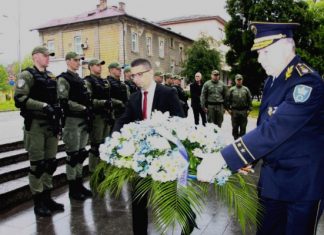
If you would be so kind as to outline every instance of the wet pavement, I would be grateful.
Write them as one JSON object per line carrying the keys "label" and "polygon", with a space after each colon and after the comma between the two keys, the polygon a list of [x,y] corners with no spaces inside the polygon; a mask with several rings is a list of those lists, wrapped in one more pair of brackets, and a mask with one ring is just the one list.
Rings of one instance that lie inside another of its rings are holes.
{"label": "wet pavement", "polygon": [[[82,202],[70,201],[68,194],[68,188],[65,186],[54,191],[53,195],[56,201],[65,204],[65,211],[62,213],[58,213],[49,218],[36,218],[33,211],[33,202],[29,201],[0,214],[0,235],[18,235],[41,234],[50,235],[54,234],[59,235],[86,235],[91,234],[95,235],[99,234],[108,235],[125,235],[132,234],[131,217],[131,206],[128,187],[125,187],[119,199],[112,198],[107,195],[103,198],[96,197]],[[197,219],[199,229],[195,229],[192,234],[195,235],[201,234],[208,235],[240,235],[242,232],[235,218],[228,212],[228,208],[218,201],[215,196],[211,193],[204,211]],[[21,140],[22,134],[12,132],[21,132],[22,120],[18,117],[19,113],[15,112],[5,115],[1,112],[0,117],[0,144]],[[229,116],[226,115],[222,130],[224,134],[226,143],[232,141]],[[317,235],[324,235],[324,219],[322,215],[318,228]],[[150,221],[149,228],[149,234],[154,235],[160,234],[155,229]],[[3,132],[3,127],[7,126],[2,120],[6,120],[11,124],[7,127],[13,128],[8,132]],[[256,119],[249,119],[248,131],[255,126]],[[180,229],[176,227],[173,231],[168,231],[168,235],[175,234],[180,234]],[[246,234],[248,235],[255,234],[253,227]],[[191,112],[189,117],[192,118]]]}

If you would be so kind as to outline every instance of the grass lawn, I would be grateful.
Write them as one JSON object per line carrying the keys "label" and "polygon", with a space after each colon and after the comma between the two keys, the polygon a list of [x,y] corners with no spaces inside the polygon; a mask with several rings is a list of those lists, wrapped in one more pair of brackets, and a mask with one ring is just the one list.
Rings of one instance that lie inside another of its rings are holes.
{"label": "grass lawn", "polygon": [[259,101],[253,101],[252,104],[252,110],[249,115],[250,117],[257,118],[259,113],[259,109],[260,103]]}
{"label": "grass lawn", "polygon": [[15,107],[14,103],[14,100],[13,99],[9,101],[1,101],[0,104],[0,112],[3,111],[14,111],[19,110]]}

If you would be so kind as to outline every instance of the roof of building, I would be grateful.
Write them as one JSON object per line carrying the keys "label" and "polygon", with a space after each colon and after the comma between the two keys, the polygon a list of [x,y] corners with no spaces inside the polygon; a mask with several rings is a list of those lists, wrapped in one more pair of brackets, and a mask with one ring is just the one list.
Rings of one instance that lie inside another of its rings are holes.
{"label": "roof of building", "polygon": [[161,26],[174,24],[185,23],[201,21],[212,20],[216,20],[220,22],[221,24],[225,25],[226,22],[222,17],[213,15],[191,15],[189,16],[185,16],[172,18],[164,20],[158,21],[157,24],[161,25]]}
{"label": "roof of building", "polygon": [[124,16],[158,28],[161,30],[166,31],[170,33],[191,41],[193,41],[193,40],[187,37],[168,29],[162,27],[158,24],[153,22],[150,22],[145,19],[141,19],[131,15],[127,14],[125,11],[121,10],[114,6],[110,7],[107,7],[105,10],[101,10],[97,9],[85,12],[81,14],[75,16],[57,19],[54,19],[49,21],[44,24],[32,29],[33,30],[41,30],[59,26],[61,26],[73,24],[84,22],[88,22],[92,21],[99,20],[116,17],[120,16]]}

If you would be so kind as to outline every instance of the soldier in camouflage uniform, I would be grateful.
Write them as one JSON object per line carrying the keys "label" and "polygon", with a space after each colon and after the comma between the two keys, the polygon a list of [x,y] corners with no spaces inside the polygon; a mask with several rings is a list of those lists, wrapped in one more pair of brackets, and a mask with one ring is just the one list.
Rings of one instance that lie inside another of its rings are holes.
{"label": "soldier in camouflage uniform", "polygon": [[34,48],[32,52],[32,57],[34,65],[32,68],[28,68],[18,75],[14,98],[16,107],[21,108],[21,114],[24,118],[24,144],[29,156],[30,166],[30,171],[28,175],[30,189],[32,193],[34,202],[34,211],[37,216],[49,216],[56,211],[64,211],[64,206],[54,201],[51,197],[50,193],[53,187],[52,181],[53,175],[57,167],[57,162],[56,157],[58,141],[59,127],[59,119],[61,114],[57,98],[56,90],[57,84],[55,76],[50,72],[46,70],[49,63],[49,56],[54,56],[54,53],[50,53],[47,48],[39,46]]}
{"label": "soldier in camouflage uniform", "polygon": [[163,73],[158,71],[159,72],[155,72],[154,75],[154,79],[157,84],[162,84],[163,82],[164,77]]}
{"label": "soldier in camouflage uniform", "polygon": [[165,76],[165,85],[169,87],[172,87],[173,85],[173,77],[171,73],[166,73]]}
{"label": "soldier in camouflage uniform", "polygon": [[100,144],[104,142],[105,138],[109,135],[112,116],[112,103],[110,95],[110,85],[107,79],[101,78],[102,65],[104,65],[105,61],[94,59],[89,61],[88,65],[90,71],[90,75],[85,77],[86,82],[88,83],[88,87],[90,91],[93,105],[94,118],[92,124],[92,128],[90,132],[90,139],[91,147],[89,157],[89,170],[92,174],[100,160],[99,152],[99,148]]}
{"label": "soldier in camouflage uniform", "polygon": [[134,93],[139,90],[139,89],[133,81],[131,77],[131,70],[130,66],[126,66],[124,69],[124,75],[125,83],[128,87],[128,89],[130,94]]}
{"label": "soldier in camouflage uniform", "polygon": [[242,136],[246,133],[246,129],[248,118],[247,120],[248,115],[252,108],[252,97],[250,92],[248,88],[242,85],[243,79],[242,75],[238,74],[235,77],[236,86],[230,88],[227,99],[227,105],[228,111],[231,115],[232,125],[233,128],[232,133],[235,140]]}
{"label": "soldier in camouflage uniform", "polygon": [[88,140],[88,132],[90,131],[92,123],[92,106],[89,92],[85,82],[77,73],[80,66],[80,59],[85,59],[74,52],[67,52],[65,59],[68,67],[67,71],[58,76],[58,96],[65,111],[65,125],[63,131],[63,140],[65,144],[67,156],[66,174],[69,185],[69,197],[76,200],[82,201],[92,196],[91,191],[85,188],[82,183],[83,173],[82,175],[84,161],[88,156],[88,152],[85,147],[86,147]]}
{"label": "soldier in camouflage uniform", "polygon": [[[111,98],[115,98],[115,103],[113,115],[115,120],[119,118],[124,111],[125,110],[125,106],[128,100],[130,92],[129,91],[127,86],[124,82],[120,81],[121,73],[121,67],[118,63],[114,62],[115,63],[111,63],[108,67],[110,75],[107,78],[111,86]],[[117,105],[117,102],[119,102],[119,105]]]}
{"label": "soldier in camouflage uniform", "polygon": [[213,70],[211,74],[211,80],[207,81],[203,86],[201,96],[201,105],[203,109],[207,114],[207,121],[215,124],[221,127],[223,120],[224,111],[225,111],[224,107],[224,103],[226,96],[227,92],[227,88],[225,84],[221,81],[219,80],[220,78],[219,73],[217,70]]}
{"label": "soldier in camouflage uniform", "polygon": [[186,94],[181,86],[181,83],[182,79],[179,75],[175,75],[173,83],[174,83],[173,88],[175,88],[177,91],[178,96],[182,107],[185,115],[186,118],[188,115],[189,106],[187,102],[188,100],[188,98]]}

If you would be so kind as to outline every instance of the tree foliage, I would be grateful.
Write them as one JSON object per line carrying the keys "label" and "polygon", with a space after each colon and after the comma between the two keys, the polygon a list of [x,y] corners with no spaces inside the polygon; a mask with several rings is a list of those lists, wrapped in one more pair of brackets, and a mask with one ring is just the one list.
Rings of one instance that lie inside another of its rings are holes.
{"label": "tree foliage", "polygon": [[186,51],[187,59],[184,63],[184,70],[182,71],[182,75],[186,76],[190,82],[194,81],[194,77],[195,73],[199,72],[203,75],[203,80],[209,80],[210,76],[212,70],[216,69],[220,70],[220,63],[221,59],[220,54],[217,50],[210,48],[210,43],[209,45],[210,38],[206,37],[203,37],[193,43],[192,47],[191,47]]}
{"label": "tree foliage", "polygon": [[8,74],[5,67],[2,65],[0,65],[0,91],[7,91],[11,88],[10,87],[8,84]]}
{"label": "tree foliage", "polygon": [[227,24],[225,28],[226,38],[224,43],[231,48],[226,55],[226,61],[232,68],[232,75],[239,73],[243,75],[245,79],[245,83],[254,95],[260,88],[262,82],[266,76],[262,68],[257,62],[257,53],[249,51],[253,44],[254,35],[248,28],[248,21],[255,21],[290,22],[297,22],[302,25],[295,31],[294,36],[298,53],[304,60],[321,73],[324,73],[323,55],[324,44],[323,41],[323,14],[321,14],[319,9],[323,9],[322,1],[318,3],[307,2],[303,1],[285,0],[227,0],[227,5],[226,7],[231,19]]}
{"label": "tree foliage", "polygon": [[[32,57],[29,55],[27,56],[22,60],[21,64],[21,68],[22,70],[28,67],[32,67],[33,65]],[[18,63],[17,61],[13,63],[13,71],[15,76],[17,77],[17,76],[19,72],[19,61]]]}

